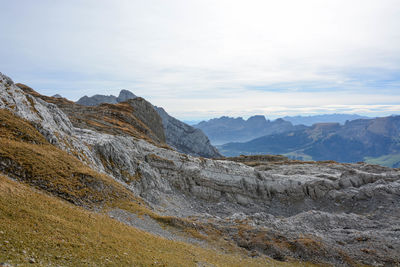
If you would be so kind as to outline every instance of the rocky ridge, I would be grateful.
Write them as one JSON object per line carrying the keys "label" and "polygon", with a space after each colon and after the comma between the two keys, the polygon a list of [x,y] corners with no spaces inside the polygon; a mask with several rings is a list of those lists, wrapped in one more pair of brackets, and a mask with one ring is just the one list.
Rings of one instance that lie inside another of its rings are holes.
{"label": "rocky ridge", "polygon": [[55,105],[28,94],[13,84],[12,80],[0,74],[0,108],[5,108],[32,122],[48,141],[69,152],[98,171],[108,173],[127,188],[147,201],[158,213],[183,218],[191,218],[197,222],[192,227],[205,234],[209,228],[217,229],[221,237],[249,250],[254,255],[264,254],[279,260],[295,259],[346,266],[360,264],[394,266],[400,264],[400,211],[396,205],[400,200],[400,170],[365,164],[340,164],[333,162],[304,162],[257,157],[251,158],[237,158],[214,160],[194,157],[161,147],[139,138],[127,135],[110,134],[99,129],[78,128],[73,126],[68,116]]}
{"label": "rocky ridge", "polygon": [[126,101],[129,99],[133,99],[137,97],[133,93],[128,90],[121,90],[118,97],[111,95],[108,96],[104,95],[95,95],[90,97],[86,96],[86,95],[80,98],[76,103],[81,105],[88,106],[96,106],[102,104],[102,103],[115,104]]}
{"label": "rocky ridge", "polygon": [[[145,122],[155,126],[162,125],[166,139],[166,143],[174,148],[179,152],[188,154],[194,156],[200,156],[210,158],[220,157],[221,155],[216,148],[212,146],[206,135],[200,130],[186,124],[169,115],[163,108],[148,105],[145,107],[136,105],[136,111],[140,111],[142,114],[135,114]],[[132,101],[132,99],[138,99],[134,94],[127,90],[122,90],[118,97],[112,96],[97,95],[90,97],[84,96],[75,103],[87,106],[98,106],[105,103],[115,104],[127,101],[131,103],[138,103],[138,101]],[[147,113],[154,113],[154,109],[158,113],[162,120],[162,124],[156,124],[154,119],[148,119]],[[156,132],[161,132],[158,128]],[[147,118],[142,117],[147,116]]]}

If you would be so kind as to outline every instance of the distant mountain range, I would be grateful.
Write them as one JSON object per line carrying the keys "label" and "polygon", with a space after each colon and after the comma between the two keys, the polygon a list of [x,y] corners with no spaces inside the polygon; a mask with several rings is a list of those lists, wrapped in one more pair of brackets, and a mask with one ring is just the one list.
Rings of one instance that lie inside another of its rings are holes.
{"label": "distant mountain range", "polygon": [[288,116],[271,121],[266,119],[264,115],[259,115],[253,116],[246,120],[241,117],[235,118],[225,116],[194,124],[193,127],[200,129],[208,136],[212,144],[216,145],[220,145],[231,142],[244,142],[267,135],[283,133],[289,131],[299,130],[317,123],[338,123],[343,124],[347,121],[351,121],[357,119],[366,119],[369,117],[362,116],[355,114],[321,114],[323,115],[305,116]]}
{"label": "distant mountain range", "polygon": [[301,129],[288,131],[283,133],[266,135],[247,142],[239,143],[230,143],[218,146],[220,152],[226,156],[234,156],[242,154],[282,154],[290,157],[294,159],[311,160],[334,160],[340,162],[353,162],[364,161],[394,167],[400,167],[400,116],[385,117],[372,119],[360,119],[346,122],[343,126],[338,123],[319,123],[312,126]]}
{"label": "distant mountain range", "polygon": [[286,132],[288,131],[299,130],[305,128],[305,126],[294,126],[289,122],[282,119],[278,119],[273,121],[266,120],[265,116],[257,115],[258,116],[253,116],[246,120],[240,117],[236,118],[226,117],[226,116],[201,122],[192,126],[202,130],[209,138],[212,144],[219,145],[230,142],[245,142],[261,136]]}
{"label": "distant mountain range", "polygon": [[357,119],[368,119],[369,117],[357,115],[358,114],[338,114],[334,113],[336,114],[323,114],[319,115],[303,116],[288,116],[281,118],[283,119],[290,122],[294,125],[301,125],[311,126],[316,123],[329,123],[334,122],[338,123],[343,124],[347,121],[351,121]]}

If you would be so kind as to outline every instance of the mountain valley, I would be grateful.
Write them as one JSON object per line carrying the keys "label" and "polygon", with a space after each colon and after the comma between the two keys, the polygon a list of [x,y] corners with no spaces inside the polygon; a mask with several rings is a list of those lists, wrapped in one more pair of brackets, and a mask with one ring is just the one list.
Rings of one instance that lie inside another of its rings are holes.
{"label": "mountain valley", "polygon": [[223,155],[234,156],[244,154],[282,154],[294,159],[313,160],[333,160],[346,163],[365,161],[372,163],[382,164],[391,167],[400,167],[400,161],[396,160],[400,151],[400,116],[392,116],[373,119],[360,119],[346,122],[343,126],[337,123],[319,123],[301,130],[295,131],[289,131],[284,133],[268,135],[243,143],[228,143],[218,147]]}

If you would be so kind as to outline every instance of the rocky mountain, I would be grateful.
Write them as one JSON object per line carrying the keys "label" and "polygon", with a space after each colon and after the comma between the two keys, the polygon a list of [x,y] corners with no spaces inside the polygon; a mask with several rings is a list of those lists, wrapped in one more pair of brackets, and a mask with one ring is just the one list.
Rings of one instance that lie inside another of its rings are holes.
{"label": "rocky mountain", "polygon": [[[396,205],[400,200],[400,170],[365,163],[342,164],[331,161],[323,162],[306,162],[291,160],[282,156],[246,156],[216,160],[190,156],[161,145],[152,139],[127,134],[121,125],[130,124],[116,111],[123,108],[119,105],[104,104],[99,106],[105,114],[116,114],[100,121],[95,115],[85,117],[79,122],[79,115],[67,114],[54,103],[61,99],[41,96],[18,88],[9,77],[0,74],[0,222],[1,262],[14,265],[23,264],[75,266],[84,263],[90,266],[116,265],[121,266],[143,265],[190,266],[309,266],[316,264],[324,266],[360,266],[365,265],[396,266],[400,264],[400,211]],[[371,125],[370,131],[388,133],[395,129],[380,121],[384,130],[377,124]],[[315,129],[317,135],[341,126],[332,126]],[[102,123],[110,122],[112,117],[113,121],[107,128]],[[133,125],[131,131],[142,132]]]}
{"label": "rocky mountain", "polygon": [[[288,155],[293,158],[311,160],[333,160],[341,162],[351,162],[366,161],[396,167],[400,166],[400,162],[397,155],[400,155],[400,115],[373,119],[360,119],[346,122],[343,126],[337,123],[324,123],[316,124],[303,130],[293,131],[261,137],[244,143],[231,143],[220,146],[220,151],[225,155],[256,154],[263,154],[267,153]],[[381,157],[387,157],[385,161]]]}
{"label": "rocky mountain", "polygon": [[201,122],[193,126],[194,127],[202,130],[209,138],[212,144],[218,145],[230,142],[245,142],[261,136],[289,131],[304,128],[301,126],[294,127],[290,122],[279,119],[273,121],[267,120],[264,116],[259,115],[253,116],[246,120],[240,117],[236,118],[226,117],[226,116]]}
{"label": "rocky mountain", "polygon": [[221,157],[221,155],[215,147],[211,145],[210,141],[207,137],[202,131],[182,122],[171,116],[162,108],[158,107],[154,107],[162,119],[163,124],[166,137],[166,143],[174,147],[177,151],[195,156],[200,156],[204,157],[211,158]]}
{"label": "rocky mountain", "polygon": [[90,97],[86,96],[86,95],[80,98],[76,103],[81,105],[90,106],[96,106],[102,104],[102,103],[115,104],[126,101],[129,99],[133,99],[137,97],[131,92],[127,90],[121,90],[118,97],[111,95],[108,96],[104,95],[95,95]]}
{"label": "rocky mountain", "polygon": [[350,121],[358,119],[368,119],[368,117],[355,114],[338,114],[334,113],[336,114],[322,114],[318,115],[302,116],[286,116],[282,118],[283,120],[291,122],[294,125],[301,125],[312,126],[313,124],[320,123],[338,123],[343,124],[347,122],[345,121]]}
{"label": "rocky mountain", "polygon": [[[151,106],[149,104],[143,109],[139,108],[133,110],[144,110],[143,115],[147,114],[149,112],[153,114],[158,113],[162,120],[161,124],[166,138],[165,140],[167,144],[171,146],[181,153],[185,153],[194,156],[200,156],[210,158],[221,157],[217,149],[211,145],[208,139],[201,130],[196,129],[172,117],[161,108]],[[112,104],[121,103],[129,100],[131,104],[139,102],[131,99],[137,98],[134,94],[127,90],[122,90],[118,97],[112,96],[97,95],[90,97],[84,96],[75,103],[87,106],[97,106],[103,103],[108,103]],[[157,125],[158,121],[155,124],[153,119],[152,125]],[[157,129],[157,132],[161,132],[161,129]],[[145,119],[141,121],[150,121]],[[142,99],[141,102],[146,101]],[[139,115],[138,118],[143,117]]]}
{"label": "rocky mountain", "polygon": [[162,125],[162,121],[158,113],[154,110],[153,105],[142,98],[138,97],[130,99],[123,103],[113,104],[102,104],[95,106],[85,106],[77,104],[64,98],[42,96],[31,88],[23,84],[15,84],[26,93],[30,94],[47,102],[54,104],[66,114],[68,115],[70,120],[74,127],[85,128],[97,131],[105,132],[116,135],[127,135],[147,140],[147,141],[160,146],[166,146],[165,141],[165,135]]}

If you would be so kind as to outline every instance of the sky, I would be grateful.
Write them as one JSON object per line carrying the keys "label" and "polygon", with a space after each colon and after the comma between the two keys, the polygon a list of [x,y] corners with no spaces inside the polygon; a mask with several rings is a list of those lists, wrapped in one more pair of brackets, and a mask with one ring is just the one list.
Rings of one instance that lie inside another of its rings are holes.
{"label": "sky", "polygon": [[168,113],[182,120],[199,120],[223,116],[244,117],[259,114],[274,118],[290,115],[308,115],[330,113],[354,113],[370,116],[383,116],[400,113],[400,0],[282,0],[278,1],[256,0],[237,1],[233,0],[64,0],[0,0],[0,72],[9,76],[16,82],[24,83],[45,95],[59,94],[75,101],[84,95],[105,94],[117,95],[121,89],[127,89],[158,106],[164,107]]}

